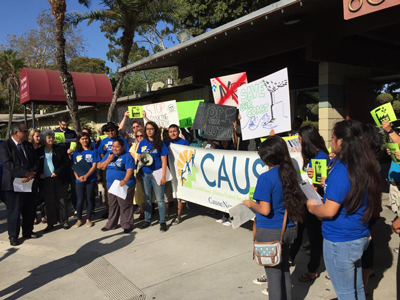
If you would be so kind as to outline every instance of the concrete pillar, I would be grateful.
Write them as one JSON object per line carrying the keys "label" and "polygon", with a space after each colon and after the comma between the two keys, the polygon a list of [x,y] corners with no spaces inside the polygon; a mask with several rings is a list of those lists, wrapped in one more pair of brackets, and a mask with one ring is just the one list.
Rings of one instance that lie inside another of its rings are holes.
{"label": "concrete pillar", "polygon": [[319,65],[319,132],[324,139],[328,147],[330,146],[331,136],[333,127],[336,122],[344,120],[346,117],[347,91],[348,79],[364,79],[370,77],[370,70],[366,68],[349,65],[327,62],[321,62]]}

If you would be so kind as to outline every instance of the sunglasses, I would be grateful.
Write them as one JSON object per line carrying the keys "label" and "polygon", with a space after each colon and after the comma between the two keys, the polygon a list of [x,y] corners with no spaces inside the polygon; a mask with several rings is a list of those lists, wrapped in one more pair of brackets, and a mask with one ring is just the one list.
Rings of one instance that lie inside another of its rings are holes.
{"label": "sunglasses", "polygon": [[141,135],[136,135],[137,138],[142,137],[143,138],[145,136]]}

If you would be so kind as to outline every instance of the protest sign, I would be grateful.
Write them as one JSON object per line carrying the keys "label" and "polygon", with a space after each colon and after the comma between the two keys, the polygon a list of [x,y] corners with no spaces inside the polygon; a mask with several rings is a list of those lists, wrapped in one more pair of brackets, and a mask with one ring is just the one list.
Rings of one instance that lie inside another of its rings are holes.
{"label": "protest sign", "polygon": [[[133,121],[135,119],[127,118],[125,121],[124,131],[129,135],[132,135],[133,133],[132,127]],[[124,118],[125,112],[130,110],[129,109],[127,106],[118,106],[117,109],[118,118],[118,122],[121,122]]]}
{"label": "protest sign", "polygon": [[397,120],[395,113],[391,104],[392,103],[386,103],[374,109],[370,112],[374,120],[378,127],[382,127],[382,122],[385,121],[392,122]]}
{"label": "protest sign", "polygon": [[129,118],[143,118],[142,111],[143,111],[143,107],[141,106],[128,106],[129,116]]}
{"label": "protest sign", "polygon": [[[250,151],[239,151],[207,149],[171,144],[168,157],[170,170],[173,177],[172,183],[174,192],[174,197],[182,199],[221,211],[228,212],[229,208],[246,199],[252,199],[257,182],[259,176],[268,170],[256,152]],[[289,144],[287,140],[287,142],[292,161],[298,161],[297,153],[298,141],[291,139]]]}
{"label": "protest sign", "polygon": [[100,138],[100,140],[102,140],[108,137],[108,135],[101,135]]}
{"label": "protest sign", "polygon": [[260,137],[268,136],[273,128],[276,133],[286,132],[291,130],[290,104],[290,97],[288,81],[288,72],[286,68],[277,72],[242,86],[238,88],[237,92],[239,99],[239,109],[241,117],[241,127],[243,140],[247,140]]}
{"label": "protest sign", "polygon": [[314,169],[314,174],[312,179],[312,183],[317,184],[321,184],[321,177],[327,177],[327,161],[324,159],[311,159],[312,168]]}
{"label": "protest sign", "polygon": [[218,77],[210,79],[214,100],[216,104],[233,106],[238,107],[238,100],[237,91],[238,87],[247,84],[247,77],[246,72],[242,72],[244,73],[239,73],[221,77]]}
{"label": "protest sign", "polygon": [[76,150],[77,144],[77,142],[71,142],[70,145],[70,149],[75,150]]}
{"label": "protest sign", "polygon": [[188,127],[192,127],[193,121],[195,117],[198,106],[200,102],[204,102],[204,100],[192,100],[194,101],[190,101],[178,102],[176,103],[179,117],[179,127],[182,128]]}
{"label": "protest sign", "polygon": [[162,102],[143,106],[143,110],[146,114],[146,118],[154,122],[159,126],[164,128],[168,128],[172,124],[179,125],[179,119],[176,102],[175,100],[170,101]]}
{"label": "protest sign", "polygon": [[390,150],[391,156],[392,159],[395,163],[400,164],[400,160],[397,159],[394,152],[399,151],[399,145],[396,143],[386,143],[386,148]]}
{"label": "protest sign", "polygon": [[62,132],[54,132],[55,136],[55,142],[59,144],[61,144],[65,142],[65,134]]}
{"label": "protest sign", "polygon": [[308,178],[307,174],[303,169],[303,161],[301,145],[299,141],[298,136],[292,136],[288,137],[282,137],[285,141],[288,148],[288,151],[295,169],[296,169],[297,173],[299,176],[298,181],[304,180],[308,180]]}
{"label": "protest sign", "polygon": [[233,131],[233,123],[236,119],[236,107],[223,105],[220,105],[209,103],[200,102],[198,108],[195,118],[193,122],[192,129],[200,129],[204,130],[204,138],[208,139],[217,140],[231,140]]}
{"label": "protest sign", "polygon": [[248,198],[251,188],[256,186],[257,178],[268,169],[258,156],[256,152],[206,149],[172,144],[170,146],[170,155],[168,155],[170,170],[174,177],[172,183],[176,197],[182,199],[221,211],[228,212],[229,208]]}

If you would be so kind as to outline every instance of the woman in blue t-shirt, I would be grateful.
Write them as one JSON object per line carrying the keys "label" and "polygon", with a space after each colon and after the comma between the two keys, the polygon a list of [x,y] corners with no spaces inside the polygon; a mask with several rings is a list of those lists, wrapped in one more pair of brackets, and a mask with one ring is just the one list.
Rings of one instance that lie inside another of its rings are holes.
{"label": "woman in blue t-shirt", "polygon": [[323,251],[325,264],[332,281],[333,286],[339,299],[365,299],[362,277],[361,262],[361,257],[369,242],[370,234],[368,227],[368,222],[380,205],[380,177],[376,165],[376,158],[364,136],[361,123],[354,120],[346,120],[335,124],[332,136],[331,147],[336,156],[331,164],[328,176],[325,182],[325,193],[322,205],[316,205],[312,201],[307,201],[307,209],[313,214],[322,219]]}
{"label": "woman in blue t-shirt", "polygon": [[[142,167],[142,180],[145,197],[145,221],[142,226],[143,230],[151,225],[152,209],[152,204],[151,202],[153,189],[155,194],[159,212],[160,220],[160,232],[166,232],[167,230],[165,214],[166,216],[166,206],[164,198],[164,190],[166,181],[167,161],[167,156],[169,153],[168,149],[161,139],[161,135],[160,130],[156,123],[150,121],[146,123],[145,130],[145,138],[140,143],[137,150],[137,154],[139,154],[139,161],[142,153],[147,153],[151,155],[153,159],[153,163],[149,166]],[[161,178],[159,182],[156,181],[156,176]]]}
{"label": "woman in blue t-shirt", "polygon": [[100,168],[107,171],[106,172],[107,187],[110,188],[116,179],[119,181],[119,186],[128,186],[127,194],[124,199],[108,192],[109,214],[107,224],[100,230],[105,231],[117,228],[119,217],[120,219],[120,224],[126,234],[133,230],[133,221],[134,209],[132,200],[134,196],[136,181],[134,175],[134,170],[136,167],[134,160],[128,151],[126,153],[124,140],[117,138],[112,142],[112,153],[107,153],[100,163]]}
{"label": "woman in blue t-shirt", "polygon": [[94,206],[95,196],[95,186],[97,178],[96,169],[97,164],[98,160],[97,157],[97,153],[92,143],[88,134],[84,132],[78,135],[76,142],[77,144],[76,149],[73,153],[72,159],[75,164],[79,162],[80,160],[85,159],[90,167],[87,173],[79,177],[75,171],[74,173],[76,180],[77,208],[76,206],[78,219],[74,227],[79,227],[83,225],[82,221],[83,203],[86,195],[87,204],[86,211],[86,223],[87,227],[91,227],[94,225],[91,221],[91,214]]}
{"label": "woman in blue t-shirt", "polygon": [[[308,272],[303,275],[299,278],[299,282],[309,282],[314,280],[319,276],[318,271],[322,254],[322,248],[323,240],[321,230],[321,222],[317,217],[306,210],[304,223],[299,223],[297,237],[290,249],[291,262],[293,262],[302,243],[303,233],[304,229],[306,229],[310,244],[310,259],[307,266]],[[298,138],[301,145],[303,162],[303,170],[308,173],[309,177],[312,178],[314,172],[311,161],[313,159],[322,159],[326,161],[326,165],[329,165],[329,154],[325,145],[325,141],[319,133],[315,126],[307,125],[300,128],[298,132]],[[320,184],[315,184],[314,186],[321,195],[323,195],[323,189]]]}
{"label": "woman in blue t-shirt", "polygon": [[280,240],[284,217],[286,210],[288,216],[286,229],[283,240],[281,265],[273,267],[264,267],[268,278],[268,284],[269,296],[271,300],[286,299],[291,300],[291,283],[289,267],[289,248],[296,236],[296,227],[294,222],[300,222],[303,218],[303,207],[305,202],[304,195],[300,189],[297,179],[297,173],[290,158],[285,140],[278,136],[271,136],[260,145],[258,153],[262,161],[269,167],[268,171],[259,176],[253,197],[256,202],[249,200],[245,200],[243,204],[256,211],[256,242],[268,242]]}

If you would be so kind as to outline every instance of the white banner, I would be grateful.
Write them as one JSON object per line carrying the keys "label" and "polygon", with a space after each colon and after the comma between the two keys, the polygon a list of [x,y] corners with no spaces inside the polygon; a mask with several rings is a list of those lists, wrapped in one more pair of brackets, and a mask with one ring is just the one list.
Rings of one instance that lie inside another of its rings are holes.
{"label": "white banner", "polygon": [[288,72],[286,68],[265,77],[242,86],[238,87],[237,91],[239,99],[239,109],[241,117],[241,127],[243,139],[247,140],[255,138],[268,136],[272,129],[277,133],[285,132],[291,130],[290,106],[290,99],[288,77]]}
{"label": "white banner", "polygon": [[169,101],[158,103],[143,106],[143,109],[146,113],[146,117],[151,121],[155,122],[158,126],[162,126],[164,128],[168,128],[171,124],[175,124],[179,126],[179,119],[176,102],[176,100]]}
{"label": "white banner", "polygon": [[224,212],[228,212],[228,209],[242,201],[249,198],[250,190],[254,191],[259,175],[268,170],[263,163],[256,152],[224,150],[214,150],[171,144],[170,148],[169,165],[174,178],[172,183],[174,189],[175,197],[192,202]]}

